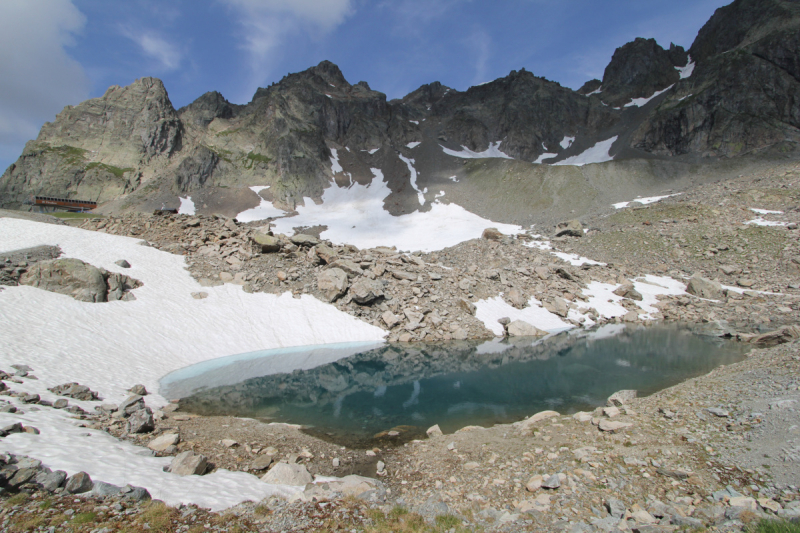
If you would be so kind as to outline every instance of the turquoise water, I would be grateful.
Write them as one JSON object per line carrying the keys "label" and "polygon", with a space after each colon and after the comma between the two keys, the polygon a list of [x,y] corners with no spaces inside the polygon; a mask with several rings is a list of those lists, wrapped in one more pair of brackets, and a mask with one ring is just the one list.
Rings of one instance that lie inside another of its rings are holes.
{"label": "turquoise water", "polygon": [[[637,389],[640,395],[646,395],[743,358],[748,348],[740,343],[697,335],[680,327],[641,327],[616,325],[594,330],[571,331],[543,339],[524,339],[403,345],[315,347],[315,357],[303,357],[301,350],[290,355],[303,361],[302,368],[288,370],[285,360],[277,366],[274,361],[286,354],[266,352],[231,358],[226,366],[216,362],[204,373],[202,367],[173,373],[162,381],[162,395],[181,398],[181,410],[206,415],[229,415],[300,424],[309,432],[332,441],[353,446],[406,441],[419,436],[434,423],[448,433],[467,425],[487,426],[516,421],[541,410],[552,409],[567,414],[604,405],[607,397],[620,389]],[[391,429],[400,435],[387,435]]]}

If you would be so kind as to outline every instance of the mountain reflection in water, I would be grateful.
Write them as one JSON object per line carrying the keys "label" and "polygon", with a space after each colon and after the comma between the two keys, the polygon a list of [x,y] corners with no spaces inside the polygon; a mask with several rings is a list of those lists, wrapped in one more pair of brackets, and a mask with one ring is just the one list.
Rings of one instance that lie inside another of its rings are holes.
{"label": "mountain reflection in water", "polygon": [[[642,396],[742,359],[748,347],[738,343],[693,334],[690,330],[680,327],[615,325],[593,330],[573,330],[542,339],[520,338],[480,342],[458,341],[434,344],[386,345],[361,351],[350,348],[344,358],[312,368],[257,376],[252,375],[259,359],[249,358],[247,365],[238,367],[235,361],[226,369],[218,367],[205,373],[191,372],[182,381],[180,371],[163,379],[161,393],[167,397],[181,397],[181,410],[206,415],[232,415],[305,425],[311,433],[347,445],[367,445],[375,439],[401,442],[423,434],[426,428],[436,423],[447,433],[467,425],[487,426],[515,421],[541,410],[552,409],[566,414],[603,405],[608,396],[620,389],[637,389]],[[242,370],[241,382],[218,386],[220,372],[235,382],[236,369]],[[400,435],[388,435],[385,431],[394,429]]]}

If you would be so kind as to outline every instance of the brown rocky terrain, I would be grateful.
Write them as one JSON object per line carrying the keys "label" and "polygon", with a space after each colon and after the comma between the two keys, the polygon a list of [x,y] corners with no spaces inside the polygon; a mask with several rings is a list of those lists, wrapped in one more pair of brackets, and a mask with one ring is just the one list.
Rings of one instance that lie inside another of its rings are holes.
{"label": "brown rocky terrain", "polygon": [[[154,431],[136,434],[112,411],[81,415],[87,424],[144,445],[163,435],[177,434],[177,443],[161,452],[170,455],[189,450],[205,455],[212,466],[260,474],[277,462],[300,464],[315,475],[375,475],[386,490],[364,500],[341,500],[326,492],[321,503],[274,500],[241,505],[218,516],[184,509],[162,511],[177,525],[184,515],[202,517],[209,529],[272,530],[320,530],[335,524],[359,531],[415,522],[416,517],[450,516],[428,526],[493,531],[662,531],[705,527],[719,531],[740,531],[764,517],[794,517],[798,511],[798,343],[794,341],[777,347],[752,351],[746,360],[618,407],[577,416],[547,414],[516,424],[474,428],[395,445],[388,441],[375,450],[345,448],[316,438],[293,427],[232,418],[199,416],[170,409],[154,412]],[[316,241],[314,236],[269,236],[263,223],[244,225],[223,217],[129,215],[71,222],[90,229],[138,237],[167,251],[185,255],[192,274],[205,283],[237,282],[246,290],[306,292],[328,302],[331,293],[319,285],[320,276],[337,268],[345,273],[346,290],[333,304],[359,318],[387,327],[385,312],[399,318],[390,335],[405,340],[485,337],[491,335],[471,313],[468,302],[502,293],[514,303],[512,291],[537,298],[557,312],[579,300],[591,280],[618,283],[652,273],[686,281],[698,273],[741,291],[723,289],[715,301],[687,295],[660,299],[660,319],[695,323],[716,334],[738,334],[744,342],[755,340],[748,333],[775,330],[798,322],[797,205],[800,166],[785,161],[648,204],[616,209],[583,220],[584,237],[549,236],[554,248],[609,263],[577,268],[530,244],[542,240],[532,235],[514,237],[492,234],[434,254],[411,254],[388,249],[363,250]],[[36,493],[37,498],[7,504],[8,525],[31,517],[32,507],[47,498],[78,513],[92,512],[112,524],[114,502]],[[356,303],[354,284],[379,281],[384,295],[366,303]],[[25,255],[8,257],[5,271],[12,281],[25,272]],[[153,520],[144,503],[130,508],[135,520]],[[796,330],[788,328],[781,335],[756,338],[770,343],[791,340]],[[615,321],[641,322],[633,294],[629,294],[631,314]],[[758,217],[784,226],[746,224]],[[751,208],[783,212],[758,214]]]}

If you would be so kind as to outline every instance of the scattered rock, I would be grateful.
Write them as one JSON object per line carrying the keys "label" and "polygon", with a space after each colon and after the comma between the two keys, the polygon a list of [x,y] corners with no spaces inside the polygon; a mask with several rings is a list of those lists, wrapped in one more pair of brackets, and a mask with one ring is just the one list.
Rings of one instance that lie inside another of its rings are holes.
{"label": "scattered rock", "polygon": [[200,454],[195,454],[192,450],[187,450],[177,455],[170,464],[169,471],[174,474],[182,476],[195,475],[202,475],[206,472],[208,465],[206,457]]}
{"label": "scattered rock", "polygon": [[93,486],[93,483],[90,476],[84,472],[79,472],[68,478],[65,487],[66,491],[72,494],[79,494],[87,492],[91,490]]}
{"label": "scattered rock", "polygon": [[282,485],[304,486],[312,482],[313,478],[304,465],[298,464],[278,463],[260,479],[266,483]]}
{"label": "scattered rock", "polygon": [[526,322],[521,320],[516,320],[508,324],[507,329],[508,335],[511,337],[526,336],[544,336],[548,335],[548,332],[541,330]]}

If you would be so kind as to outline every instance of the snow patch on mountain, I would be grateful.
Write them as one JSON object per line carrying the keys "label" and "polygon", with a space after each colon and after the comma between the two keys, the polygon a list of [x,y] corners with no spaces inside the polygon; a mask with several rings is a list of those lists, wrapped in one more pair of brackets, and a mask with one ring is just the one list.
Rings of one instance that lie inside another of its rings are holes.
{"label": "snow patch on mountain", "polygon": [[430,211],[393,216],[384,209],[384,201],[392,192],[384,181],[381,169],[372,168],[375,177],[369,185],[354,184],[348,188],[341,188],[333,185],[324,191],[321,204],[317,205],[310,198],[306,198],[304,204],[296,207],[298,215],[273,221],[277,233],[293,234],[293,227],[326,225],[328,229],[321,233],[321,237],[340,244],[352,244],[360,248],[368,248],[378,246],[395,246],[401,250],[422,251],[429,252],[443,249],[480,236],[485,228],[495,227],[505,234],[518,234],[524,230],[518,225],[496,223],[469,212],[457,204],[443,204],[438,201],[432,202]]}
{"label": "snow patch on mountain", "polygon": [[643,106],[658,96],[668,91],[674,87],[674,84],[662,90],[656,92],[652,95],[650,97],[633,99],[633,100],[623,107],[639,107]]}
{"label": "snow patch on mountain", "polygon": [[260,204],[253,208],[244,211],[236,215],[236,219],[240,222],[248,222],[266,219],[272,217],[281,217],[286,214],[284,211],[274,207],[272,203],[262,198],[259,193],[263,190],[269,188],[269,186],[251,186],[250,189],[259,196]]}
{"label": "snow patch on mountain", "polygon": [[680,79],[684,79],[690,77],[693,73],[695,67],[695,63],[691,60],[691,56],[689,56],[688,61],[686,66],[682,67],[675,67],[677,71],[679,71],[680,75]]}
{"label": "snow patch on mountain", "polygon": [[446,154],[456,157],[469,159],[488,158],[495,158],[514,159],[500,150],[501,140],[495,143],[490,143],[489,148],[482,152],[475,152],[463,146],[461,151],[457,151],[446,148],[442,145],[441,147]]}
{"label": "snow patch on mountain", "polygon": [[418,200],[420,205],[425,205],[425,200],[423,192],[417,187],[417,172],[413,165],[415,162],[415,160],[404,157],[402,154],[398,154],[400,159],[406,164],[409,170],[410,174],[410,183],[413,189],[417,192],[418,196]]}
{"label": "snow patch on mountain", "polygon": [[331,166],[333,174],[344,171],[339,161],[338,153],[336,149],[331,149]]}
{"label": "snow patch on mountain", "polygon": [[190,197],[182,198],[184,197],[179,197],[180,202],[180,206],[178,210],[178,214],[195,215],[196,210],[195,209],[195,204]]}
{"label": "snow patch on mountain", "polygon": [[615,136],[611,138],[597,143],[593,146],[580,154],[568,158],[559,162],[553,163],[553,165],[567,165],[582,166],[587,164],[607,162],[614,159],[609,153],[613,144],[619,136]]}

